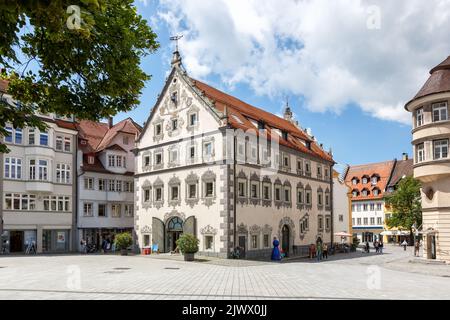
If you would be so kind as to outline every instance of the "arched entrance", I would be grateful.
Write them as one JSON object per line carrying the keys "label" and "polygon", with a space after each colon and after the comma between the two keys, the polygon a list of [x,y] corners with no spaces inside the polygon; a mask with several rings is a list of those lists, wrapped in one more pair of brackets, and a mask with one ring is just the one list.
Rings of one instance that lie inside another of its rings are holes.
{"label": "arched entrance", "polygon": [[183,220],[178,217],[174,217],[168,221],[167,226],[167,248],[169,251],[173,251],[177,248],[176,242],[179,238],[183,232]]}
{"label": "arched entrance", "polygon": [[285,225],[282,228],[282,239],[281,244],[283,252],[287,255],[289,254],[290,235],[290,231],[289,226]]}

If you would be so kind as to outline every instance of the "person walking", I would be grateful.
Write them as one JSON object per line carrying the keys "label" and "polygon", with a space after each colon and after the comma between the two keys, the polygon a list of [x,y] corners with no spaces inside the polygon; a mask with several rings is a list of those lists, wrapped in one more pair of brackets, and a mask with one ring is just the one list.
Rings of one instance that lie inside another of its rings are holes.
{"label": "person walking", "polygon": [[323,257],[324,259],[328,259],[328,246],[325,242],[323,245]]}
{"label": "person walking", "polygon": [[414,255],[415,256],[421,256],[419,255],[420,247],[420,242],[418,239],[415,244]]}
{"label": "person walking", "polygon": [[366,253],[370,253],[370,246],[368,241],[366,241],[365,248]]}
{"label": "person walking", "polygon": [[279,247],[279,241],[275,236],[273,239],[273,248],[272,253],[271,260],[276,261],[280,261],[281,263],[281,255]]}
{"label": "person walking", "polygon": [[383,254],[383,246],[384,246],[382,241],[380,241],[379,246],[379,253],[382,254]]}
{"label": "person walking", "polygon": [[318,241],[316,248],[317,261],[320,261],[322,258],[322,244],[319,242]]}
{"label": "person walking", "polygon": [[404,247],[404,251],[406,251],[407,244],[406,239],[400,244]]}

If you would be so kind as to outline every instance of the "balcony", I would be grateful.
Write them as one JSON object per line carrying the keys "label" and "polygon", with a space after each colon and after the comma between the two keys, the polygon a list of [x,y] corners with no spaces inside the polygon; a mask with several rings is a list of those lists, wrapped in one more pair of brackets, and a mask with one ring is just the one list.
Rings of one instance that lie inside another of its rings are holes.
{"label": "balcony", "polygon": [[52,193],[54,192],[54,184],[48,181],[27,181],[26,184],[26,191],[33,192]]}
{"label": "balcony", "polygon": [[446,158],[448,159],[426,161],[415,165],[414,168],[414,177],[418,179],[423,182],[432,182],[442,178],[445,176],[450,176],[450,158]]}

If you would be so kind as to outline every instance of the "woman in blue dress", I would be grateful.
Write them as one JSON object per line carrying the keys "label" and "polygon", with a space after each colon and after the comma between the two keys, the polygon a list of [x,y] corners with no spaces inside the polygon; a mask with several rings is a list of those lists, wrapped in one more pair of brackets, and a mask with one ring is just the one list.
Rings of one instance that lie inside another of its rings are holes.
{"label": "woman in blue dress", "polygon": [[273,243],[273,247],[271,259],[276,261],[280,261],[281,260],[281,256],[279,248],[279,240],[275,237],[274,236]]}

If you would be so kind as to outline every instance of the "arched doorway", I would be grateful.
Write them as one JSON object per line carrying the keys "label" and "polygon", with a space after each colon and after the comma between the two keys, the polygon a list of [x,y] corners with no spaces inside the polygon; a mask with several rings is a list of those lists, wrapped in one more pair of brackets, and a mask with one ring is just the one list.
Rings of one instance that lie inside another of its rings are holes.
{"label": "arched doorway", "polygon": [[289,253],[290,233],[290,231],[289,226],[285,225],[284,225],[282,229],[282,239],[281,243],[283,252],[286,254],[286,257]]}
{"label": "arched doorway", "polygon": [[169,251],[173,251],[177,248],[176,242],[179,238],[183,232],[183,220],[178,217],[174,217],[168,221],[167,226],[167,248]]}

